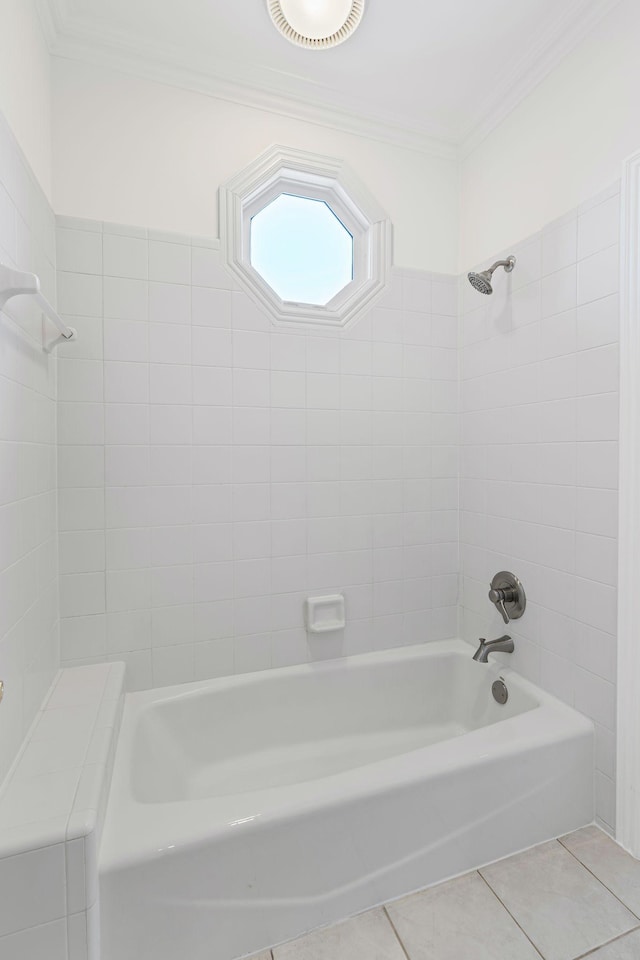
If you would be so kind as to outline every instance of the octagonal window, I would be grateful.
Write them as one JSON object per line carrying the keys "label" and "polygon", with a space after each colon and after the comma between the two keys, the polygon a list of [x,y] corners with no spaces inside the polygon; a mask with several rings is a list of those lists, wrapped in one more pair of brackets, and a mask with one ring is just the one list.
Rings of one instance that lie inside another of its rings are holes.
{"label": "octagonal window", "polygon": [[324,306],[353,280],[354,267],[353,236],[326,202],[322,200],[282,193],[251,218],[250,239],[250,261],[252,266],[283,301]]}
{"label": "octagonal window", "polygon": [[343,327],[356,321],[366,313],[387,288],[392,249],[392,224],[373,196],[342,160],[274,145],[219,188],[222,257],[225,264],[245,292],[277,325],[320,324]]}

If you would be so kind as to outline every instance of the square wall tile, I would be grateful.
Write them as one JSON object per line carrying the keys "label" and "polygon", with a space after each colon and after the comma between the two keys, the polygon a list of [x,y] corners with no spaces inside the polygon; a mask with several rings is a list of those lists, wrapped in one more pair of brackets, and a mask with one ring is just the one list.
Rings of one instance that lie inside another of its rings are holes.
{"label": "square wall tile", "polygon": [[[4,891],[0,907],[0,937],[30,927],[35,927],[65,916],[65,865],[64,844],[57,844],[39,850],[0,860],[0,885]],[[27,898],[24,894],[27,890],[31,892]]]}
{"label": "square wall tile", "polygon": [[57,268],[61,271],[99,275],[102,271],[102,234],[83,230],[64,229],[59,227],[56,236],[56,248]]}
{"label": "square wall tile", "polygon": [[146,240],[129,237],[105,234],[103,238],[103,250],[104,270],[105,276],[137,279],[148,279],[148,249]]}
{"label": "square wall tile", "polygon": [[185,244],[162,242],[151,240],[149,244],[149,278],[153,281],[160,281],[178,284],[191,284],[191,247]]}

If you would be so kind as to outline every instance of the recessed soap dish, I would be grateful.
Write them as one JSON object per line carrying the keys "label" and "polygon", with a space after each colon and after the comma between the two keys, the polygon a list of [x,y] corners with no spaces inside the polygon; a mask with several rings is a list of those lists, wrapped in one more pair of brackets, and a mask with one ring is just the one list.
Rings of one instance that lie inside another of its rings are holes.
{"label": "recessed soap dish", "polygon": [[305,602],[305,616],[307,632],[315,634],[334,632],[345,628],[345,601],[341,594],[308,598]]}

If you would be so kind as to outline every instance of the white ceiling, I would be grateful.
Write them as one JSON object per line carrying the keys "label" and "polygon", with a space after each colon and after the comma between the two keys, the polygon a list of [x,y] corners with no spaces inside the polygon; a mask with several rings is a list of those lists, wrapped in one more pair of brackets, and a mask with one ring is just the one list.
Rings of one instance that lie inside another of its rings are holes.
{"label": "white ceiling", "polygon": [[367,0],[363,21],[354,36],[336,49],[308,50],[295,47],[277,33],[269,20],[265,0],[37,0],[53,54],[110,63],[125,70],[247,103],[425,149],[446,151],[478,140],[547,74],[619,0],[373,0]]}

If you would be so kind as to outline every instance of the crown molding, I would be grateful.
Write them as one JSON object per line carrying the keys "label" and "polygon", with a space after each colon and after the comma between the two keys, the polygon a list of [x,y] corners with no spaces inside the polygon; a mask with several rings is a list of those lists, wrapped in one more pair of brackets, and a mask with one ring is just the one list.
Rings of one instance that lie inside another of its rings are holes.
{"label": "crown molding", "polygon": [[35,0],[35,7],[50,53],[53,53],[53,48],[63,33],[66,24],[69,20],[70,14],[67,0]]}
{"label": "crown molding", "polygon": [[468,156],[552,71],[590,32],[601,21],[619,4],[621,0],[564,0],[561,19],[543,33],[536,44],[531,45],[525,58],[520,61],[517,68],[503,73],[498,79],[496,86],[500,91],[492,101],[486,102],[466,128],[461,129],[455,139],[459,145],[461,159]]}
{"label": "crown molding", "polygon": [[422,128],[390,118],[327,105],[310,97],[286,95],[260,80],[260,87],[243,78],[191,67],[185,67],[180,52],[171,46],[153,43],[131,42],[130,38],[118,31],[107,29],[96,30],[73,19],[68,13],[67,0],[36,0],[51,56],[107,67],[131,75],[287,117],[324,126],[362,137],[447,159],[457,159],[457,145],[452,142],[449,130]]}
{"label": "crown molding", "polygon": [[358,108],[344,109],[324,103],[317,97],[286,94],[261,77],[258,85],[255,75],[234,71],[233,75],[220,61],[213,72],[208,64],[185,66],[180,49],[170,45],[131,39],[126,33],[112,28],[95,27],[73,16],[67,0],[35,0],[51,56],[102,66],[143,79],[176,87],[289,118],[319,125],[357,136],[442,158],[456,160],[468,155],[508,116],[621,0],[565,0],[558,20],[547,28],[515,67],[496,77],[496,97],[483,103],[469,124],[459,129],[414,124],[409,118],[379,114]]}

